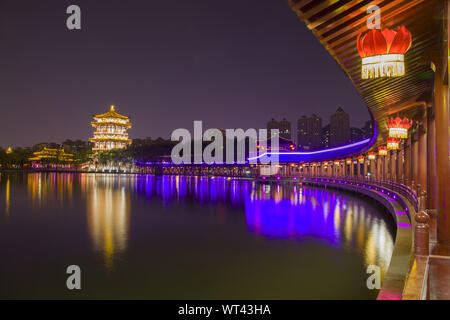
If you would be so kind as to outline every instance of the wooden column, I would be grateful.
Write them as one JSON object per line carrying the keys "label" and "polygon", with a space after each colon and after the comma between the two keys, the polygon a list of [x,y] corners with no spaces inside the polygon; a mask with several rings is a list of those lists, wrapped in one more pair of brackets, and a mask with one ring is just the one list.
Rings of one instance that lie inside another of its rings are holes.
{"label": "wooden column", "polygon": [[390,168],[391,172],[390,177],[392,182],[395,182],[396,180],[396,150],[392,151],[391,150],[390,161]]}
{"label": "wooden column", "polygon": [[370,176],[372,179],[376,179],[376,160],[370,160]]}
{"label": "wooden column", "polygon": [[448,99],[448,86],[444,85],[444,76],[443,67],[444,63],[435,63],[436,68],[434,92],[435,98],[435,114],[436,136],[436,160],[437,182],[437,239],[439,243],[446,245],[450,245],[450,198],[449,175],[449,122]]}
{"label": "wooden column", "polygon": [[384,179],[382,177],[382,164],[384,157],[385,156],[378,156],[377,159],[377,172],[376,179],[380,180]]}
{"label": "wooden column", "polygon": [[364,159],[363,172],[364,178],[366,178],[368,173],[368,160],[366,159]]}
{"label": "wooden column", "polygon": [[434,106],[428,108],[427,113],[427,191],[427,201],[428,199],[427,206],[428,209],[436,209],[436,203],[437,199],[436,190],[436,148],[435,144],[436,142],[435,123],[435,119]]}
{"label": "wooden column", "polygon": [[415,184],[411,187],[413,187],[415,191],[417,184],[419,184],[419,170],[418,162],[419,148],[416,134],[412,137],[411,154],[411,181]]}
{"label": "wooden column", "polygon": [[404,169],[405,185],[410,186],[411,184],[412,179],[411,174],[411,137],[409,136],[407,141],[405,142],[404,157],[405,155],[404,165]]}
{"label": "wooden column", "polygon": [[397,166],[396,170],[397,174],[397,183],[399,183],[404,184],[403,169],[403,147],[399,150],[397,150]]}
{"label": "wooden column", "polygon": [[391,169],[389,164],[391,159],[391,151],[388,151],[387,157],[386,155],[384,158],[384,180],[390,180],[391,176]]}
{"label": "wooden column", "polygon": [[424,121],[422,125],[421,124],[419,128],[418,155],[418,182],[421,186],[421,190],[427,191],[427,146],[426,121]]}

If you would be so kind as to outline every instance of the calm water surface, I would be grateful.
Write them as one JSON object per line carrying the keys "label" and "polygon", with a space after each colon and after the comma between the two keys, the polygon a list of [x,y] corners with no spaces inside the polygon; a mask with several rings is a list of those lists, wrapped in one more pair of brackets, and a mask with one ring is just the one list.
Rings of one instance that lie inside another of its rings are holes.
{"label": "calm water surface", "polygon": [[[379,265],[384,275],[389,265],[395,237],[394,223],[385,210],[372,201],[335,190],[287,185],[265,185],[248,181],[219,178],[102,174],[0,173],[0,298],[34,298],[209,299],[375,299],[379,292],[367,290],[367,265]],[[82,291],[66,290],[66,267],[73,264],[80,265],[82,272]]]}

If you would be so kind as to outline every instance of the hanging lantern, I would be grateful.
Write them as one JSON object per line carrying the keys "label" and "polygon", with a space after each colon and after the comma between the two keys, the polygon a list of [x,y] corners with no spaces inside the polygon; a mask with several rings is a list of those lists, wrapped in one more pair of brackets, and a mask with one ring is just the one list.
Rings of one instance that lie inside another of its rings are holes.
{"label": "hanging lantern", "polygon": [[358,159],[359,163],[364,163],[365,158],[363,157],[365,156],[359,156]]}
{"label": "hanging lantern", "polygon": [[347,158],[346,160],[346,164],[350,165],[352,163],[352,159],[351,158]]}
{"label": "hanging lantern", "polygon": [[403,120],[399,117],[395,118],[392,118],[387,121],[386,124],[389,129],[389,137],[392,138],[407,139],[408,137],[408,131],[412,126],[413,122],[407,118],[404,118]]}
{"label": "hanging lantern", "polygon": [[339,166],[340,164],[340,162],[339,161],[335,161],[334,164],[334,165]]}
{"label": "hanging lantern", "polygon": [[359,34],[357,38],[357,48],[362,60],[362,79],[368,79],[386,77],[397,77],[405,75],[404,55],[410,48],[412,44],[412,34],[403,26],[396,31],[389,29],[380,30],[376,29],[372,29],[367,32]]}
{"label": "hanging lantern", "polygon": [[378,148],[378,152],[380,156],[386,156],[388,153],[387,147],[386,146],[382,146]]}
{"label": "hanging lantern", "polygon": [[376,158],[376,153],[374,152],[369,152],[368,155],[368,159],[371,160],[375,160]]}
{"label": "hanging lantern", "polygon": [[388,138],[387,143],[387,149],[390,150],[397,150],[399,149],[399,145],[401,141],[400,139],[396,138]]}

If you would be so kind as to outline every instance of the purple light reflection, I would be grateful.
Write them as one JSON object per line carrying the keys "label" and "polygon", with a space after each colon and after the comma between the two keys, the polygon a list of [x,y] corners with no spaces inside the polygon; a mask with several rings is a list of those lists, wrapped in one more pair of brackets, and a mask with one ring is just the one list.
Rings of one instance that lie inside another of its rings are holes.
{"label": "purple light reflection", "polygon": [[399,228],[411,228],[412,226],[410,224],[404,223],[399,222],[397,225]]}

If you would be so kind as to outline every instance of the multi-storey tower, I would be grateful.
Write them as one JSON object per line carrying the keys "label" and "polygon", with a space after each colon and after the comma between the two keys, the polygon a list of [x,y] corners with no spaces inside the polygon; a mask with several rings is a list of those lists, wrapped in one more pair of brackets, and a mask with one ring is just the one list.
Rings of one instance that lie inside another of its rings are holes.
{"label": "multi-storey tower", "polygon": [[330,124],[330,146],[335,146],[347,144],[350,140],[350,118],[348,114],[340,107],[331,117]]}
{"label": "multi-storey tower", "polygon": [[122,149],[130,145],[132,140],[128,138],[127,130],[132,127],[129,117],[118,114],[115,110],[114,106],[112,105],[109,112],[98,115],[94,115],[94,120],[90,124],[96,129],[94,132],[94,137],[89,139],[91,141],[96,145],[93,148],[94,151],[105,151],[115,149]]}

